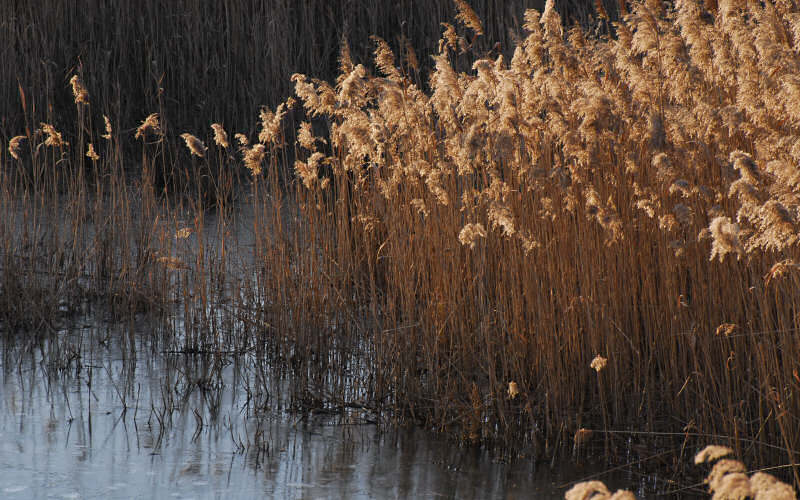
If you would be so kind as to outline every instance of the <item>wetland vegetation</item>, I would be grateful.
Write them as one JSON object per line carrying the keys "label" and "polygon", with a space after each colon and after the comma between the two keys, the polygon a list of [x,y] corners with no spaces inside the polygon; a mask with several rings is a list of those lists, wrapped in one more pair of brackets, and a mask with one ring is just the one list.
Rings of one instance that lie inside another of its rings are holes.
{"label": "wetland vegetation", "polygon": [[[708,482],[718,496],[787,493],[761,475],[746,476],[742,461],[796,485],[800,484],[800,256],[798,252],[800,157],[800,13],[795,2],[648,0],[567,10],[584,25],[564,21],[552,0],[538,10],[484,1],[476,11],[463,1],[433,2],[427,17],[416,2],[402,3],[383,21],[365,9],[357,27],[314,30],[314,17],[344,15],[311,2],[266,12],[247,2],[219,2],[207,13],[189,1],[165,13],[159,0],[149,0],[125,23],[97,2],[86,1],[84,25],[69,31],[78,9],[53,1],[52,9],[0,7],[5,55],[0,163],[0,318],[5,344],[22,337],[46,345],[91,312],[113,322],[154,321],[161,351],[190,356],[204,366],[162,394],[222,394],[234,385],[244,392],[248,412],[340,415],[388,428],[419,425],[499,458],[551,463],[602,459],[606,464],[644,463],[667,480],[658,490],[680,496],[703,485],[692,459],[709,444],[728,446],[699,456],[711,461],[732,453],[743,461],[719,460]],[[46,366],[69,372],[85,367],[85,350],[54,349]],[[233,440],[245,450],[268,449],[266,434],[254,427]],[[392,38],[371,37],[369,59],[363,40],[412,12]],[[135,337],[108,330],[127,356],[138,356]],[[571,498],[611,494],[592,482]],[[161,428],[177,406],[153,414]],[[335,61],[338,74],[313,74]],[[222,377],[232,362],[244,376]]]}

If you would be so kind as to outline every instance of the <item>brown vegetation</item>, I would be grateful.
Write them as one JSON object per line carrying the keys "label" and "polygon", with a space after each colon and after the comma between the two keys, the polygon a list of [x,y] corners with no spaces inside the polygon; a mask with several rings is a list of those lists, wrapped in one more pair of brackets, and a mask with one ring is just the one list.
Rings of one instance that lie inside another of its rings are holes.
{"label": "brown vegetation", "polygon": [[[105,111],[116,123],[128,125],[141,118],[142,110],[161,109],[174,130],[199,130],[213,120],[252,133],[252,111],[262,105],[273,107],[292,91],[289,76],[298,71],[329,80],[336,75],[339,40],[349,39],[354,57],[366,60],[373,47],[370,36],[378,35],[398,51],[421,54],[417,62],[426,69],[430,63],[426,55],[435,50],[442,22],[452,22],[457,9],[451,0],[315,0],[293,1],[229,0],[202,2],[183,0],[122,0],[111,4],[97,0],[22,0],[0,3],[0,38],[4,63],[0,70],[0,117],[0,135],[18,129],[25,119],[18,100],[17,83],[27,92],[32,107],[51,120],[64,117],[70,103],[60,87],[72,77],[76,68],[83,68],[84,85],[96,109]],[[508,50],[514,45],[511,33],[520,33],[519,19],[526,8],[542,9],[545,0],[479,0],[471,3],[486,25],[486,38]],[[593,12],[592,1],[560,0],[558,4],[566,19],[586,23]],[[614,1],[608,1],[607,8],[613,13]],[[492,48],[479,43],[480,51]]]}
{"label": "brown vegetation", "polygon": [[[635,4],[612,38],[564,27],[553,5],[525,12],[525,35],[510,57],[476,58],[468,70],[458,71],[452,61],[467,58],[481,25],[464,2],[457,2],[463,27],[444,26],[428,87],[408,73],[405,59],[378,40],[374,75],[343,48],[336,82],[292,76],[298,104],[313,121],[298,125],[293,168],[287,166],[282,118],[294,100],[261,111],[261,133],[235,134],[236,147],[214,126],[215,141],[185,133],[186,149],[153,113],[135,130],[99,129],[76,91],[76,132],[65,138],[22,101],[29,129],[4,149],[0,171],[2,287],[0,313],[7,325],[37,327],[55,318],[63,307],[101,296],[119,311],[158,310],[182,315],[188,346],[234,344],[271,353],[292,372],[299,404],[364,407],[392,421],[413,421],[473,442],[495,443],[542,458],[567,450],[580,429],[612,457],[630,435],[673,435],[691,442],[727,440],[739,454],[760,463],[781,457],[794,468],[800,443],[800,364],[798,250],[800,12],[791,4],[722,1],[714,14],[695,1],[681,0],[672,8],[651,0]],[[244,165],[249,171],[249,205],[231,205],[233,180]],[[173,171],[183,195],[167,197],[154,179],[155,171]],[[210,199],[220,217],[215,235],[208,235],[204,218]],[[236,220],[251,228],[246,245],[230,234]],[[122,152],[132,140],[141,151],[138,162]],[[123,167],[135,161],[140,175],[127,176]],[[293,173],[297,178],[288,193],[280,187]],[[175,236],[188,227],[194,241]],[[98,158],[85,158],[89,143]]]}
{"label": "brown vegetation", "polygon": [[[695,464],[710,463],[715,463],[705,480],[713,500],[744,500],[750,498],[757,500],[797,500],[797,495],[793,488],[789,485],[780,481],[770,474],[762,471],[757,471],[748,477],[745,465],[739,460],[721,458],[733,454],[732,448],[716,445],[709,445],[695,455]],[[632,500],[636,498],[630,491],[620,490],[612,494],[602,481],[586,481],[574,485],[565,495],[565,500]]]}

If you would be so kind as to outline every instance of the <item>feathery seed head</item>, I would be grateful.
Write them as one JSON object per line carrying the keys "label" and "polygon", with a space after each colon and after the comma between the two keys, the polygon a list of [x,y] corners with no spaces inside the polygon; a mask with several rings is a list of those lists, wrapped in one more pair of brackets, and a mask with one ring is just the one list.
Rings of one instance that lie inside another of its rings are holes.
{"label": "feathery seed head", "polygon": [[514,381],[510,381],[508,385],[508,388],[507,393],[510,399],[514,399],[518,396],[519,392],[518,384]]}
{"label": "feathery seed head", "polygon": [[297,141],[300,146],[309,151],[314,151],[316,148],[316,143],[318,140],[324,142],[324,140],[316,138],[313,133],[312,125],[308,122],[303,121],[300,125],[297,135]]}
{"label": "feathery seed head", "polygon": [[739,236],[740,230],[738,224],[732,223],[729,217],[720,216],[713,219],[709,225],[709,229],[712,239],[712,250],[709,260],[713,260],[717,256],[721,262],[728,253],[736,253],[740,258],[744,253],[744,249],[739,240]]}
{"label": "feathery seed head", "polygon": [[98,161],[100,157],[99,156],[95,151],[95,150],[92,143],[89,143],[87,148],[86,157],[90,158],[93,161]]}
{"label": "feathery seed head", "polygon": [[13,137],[10,141],[8,150],[11,156],[16,160],[20,160],[21,148],[21,143],[26,140],[26,136],[21,135]]}
{"label": "feathery seed head", "polygon": [[354,67],[350,51],[349,44],[347,37],[343,35],[340,41],[339,54],[339,69],[340,77],[349,74],[353,71]]}
{"label": "feathery seed head", "polygon": [[237,133],[234,135],[234,139],[239,143],[240,148],[243,148],[249,145],[249,140],[246,135],[245,135],[241,133]]}
{"label": "feathery seed head", "polygon": [[800,264],[791,259],[785,259],[785,260],[778,262],[771,267],[769,272],[764,276],[765,284],[768,287],[774,280],[783,278],[787,276],[791,273],[796,273],[800,274]]}
{"label": "feathery seed head", "polygon": [[548,38],[562,39],[563,35],[563,26],[561,22],[561,18],[555,9],[555,5],[554,0],[547,0],[540,21]]}
{"label": "feathery seed head", "polygon": [[743,472],[734,472],[723,475],[719,480],[715,482],[714,486],[708,488],[715,493],[713,498],[726,499],[742,499],[751,498],[752,492],[748,476]]}
{"label": "feathery seed head", "polygon": [[[438,203],[445,206],[449,205],[450,199],[448,193],[442,185],[442,170],[434,169],[429,171],[426,180],[426,184],[431,193],[434,195]],[[482,230],[484,228],[478,224]],[[483,235],[485,238],[485,229]]]}
{"label": "feathery seed head", "polygon": [[760,202],[758,191],[746,178],[742,177],[731,183],[728,193],[728,197],[739,199],[743,205],[756,205]]}
{"label": "feathery seed head", "polygon": [[458,238],[462,245],[468,246],[472,249],[474,249],[479,240],[486,237],[486,231],[483,225],[479,223],[467,223],[460,232]]}
{"label": "feathery seed head", "polygon": [[751,476],[749,481],[754,500],[797,500],[797,496],[792,486],[780,481],[772,475],[762,472],[757,472]]}
{"label": "feathery seed head", "polygon": [[599,373],[601,371],[606,368],[608,359],[599,354],[591,361],[590,367]]}
{"label": "feathery seed head", "polygon": [[192,155],[202,158],[205,156],[205,152],[207,149],[203,142],[195,136],[189,133],[184,133],[179,136],[183,138],[187,147],[190,151]]}
{"label": "feathery seed head", "polygon": [[737,150],[730,154],[729,159],[735,169],[739,172],[740,176],[751,184],[757,186],[760,180],[760,175],[757,166],[750,155],[741,151]]}
{"label": "feathery seed head", "polygon": [[[741,474],[745,473],[747,469],[741,461],[733,459],[721,459],[715,463],[706,480],[709,485],[709,489],[713,492],[721,489],[725,483],[722,481],[726,476],[732,474]],[[740,498],[746,498],[746,496],[740,497]],[[730,497],[733,498],[739,498],[739,497]]]}
{"label": "feathery seed head", "polygon": [[216,144],[220,147],[226,149],[230,146],[230,144],[227,133],[222,125],[218,123],[213,123],[211,126],[214,132],[214,139]]}
{"label": "feathery seed head", "polygon": [[608,499],[610,495],[610,492],[603,482],[594,480],[582,482],[575,485],[565,493],[565,500],[577,500]]}
{"label": "feathery seed head", "polygon": [[658,181],[665,185],[671,184],[677,176],[677,174],[671,163],[669,156],[665,153],[658,153],[653,158],[651,162],[656,171],[656,177]]}
{"label": "feathery seed head", "polygon": [[88,94],[87,90],[80,79],[78,75],[74,75],[70,80],[73,92],[75,104],[89,104]]}
{"label": "feathery seed head", "polygon": [[135,136],[136,139],[143,137],[148,133],[152,133],[158,135],[162,133],[159,120],[159,113],[152,113],[147,117],[137,129]]}
{"label": "feathery seed head", "polygon": [[480,19],[474,11],[465,0],[454,0],[458,11],[456,18],[475,33],[476,37],[484,33]]}
{"label": "feathery seed head", "polygon": [[295,160],[295,170],[302,180],[304,185],[308,189],[312,189],[316,184],[318,180],[318,167],[319,163],[325,156],[319,152],[314,152],[305,163],[299,160]]}
{"label": "feathery seed head", "polygon": [[393,52],[386,41],[379,37],[375,36],[370,37],[376,44],[376,48],[374,52],[375,62],[377,67],[383,74],[391,80],[397,82],[401,81],[402,77],[395,65],[395,57]]}
{"label": "feathery seed head", "polygon": [[260,174],[262,170],[262,162],[266,153],[266,147],[262,144],[256,144],[251,148],[245,149],[243,162],[244,161],[246,167],[250,170],[252,175],[256,176]]}
{"label": "feathery seed head", "polygon": [[363,65],[359,64],[340,82],[339,102],[346,104],[350,104],[357,101],[359,98],[363,97],[364,81],[363,81],[366,75],[366,70]]}
{"label": "feathery seed head", "polygon": [[42,130],[47,136],[44,145],[51,147],[57,147],[61,148],[69,145],[69,143],[63,140],[61,133],[56,130],[52,125],[45,123],[41,123]]}
{"label": "feathery seed head", "polygon": [[107,115],[103,115],[105,127],[105,134],[101,135],[101,137],[107,140],[111,140],[112,136],[112,125],[110,120]]}
{"label": "feathery seed head", "polygon": [[502,229],[503,235],[509,237],[514,235],[516,231],[514,224],[514,219],[512,213],[507,207],[501,206],[499,204],[495,204],[488,210],[488,216],[491,227],[495,228],[498,227]]}
{"label": "feathery seed head", "polygon": [[280,130],[281,122],[287,111],[285,103],[281,103],[276,109],[274,113],[265,107],[261,109],[260,114],[262,129],[259,134],[259,143],[266,144],[270,142],[276,142],[278,138]]}
{"label": "feathery seed head", "polygon": [[460,42],[461,38],[457,34],[454,27],[450,24],[444,22],[440,24],[444,27],[444,31],[440,40],[438,50],[440,55],[444,55],[445,50],[449,48],[454,51],[459,50]]}

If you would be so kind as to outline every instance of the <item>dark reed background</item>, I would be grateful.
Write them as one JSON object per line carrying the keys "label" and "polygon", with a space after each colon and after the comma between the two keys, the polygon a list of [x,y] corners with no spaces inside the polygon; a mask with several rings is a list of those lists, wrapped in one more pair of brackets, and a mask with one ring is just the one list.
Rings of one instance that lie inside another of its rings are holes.
{"label": "dark reed background", "polygon": [[[427,69],[442,32],[441,22],[454,22],[455,8],[450,0],[307,0],[228,0],[213,2],[194,0],[161,0],[105,2],[94,0],[21,0],[0,3],[0,111],[2,134],[14,135],[23,121],[18,88],[20,84],[40,119],[56,122],[73,98],[64,86],[74,72],[81,71],[95,108],[105,110],[117,122],[131,128],[153,110],[160,108],[172,127],[183,130],[206,127],[210,119],[240,131],[254,128],[253,111],[262,105],[273,107],[292,93],[290,76],[297,72],[321,79],[332,79],[338,71],[339,41],[346,35],[355,60],[369,64],[374,45],[369,36],[382,36],[399,54],[407,39]],[[513,47],[511,33],[520,34],[521,14],[528,8],[543,9],[542,0],[480,0],[472,5],[485,24],[486,34],[475,49],[485,52],[498,42],[508,54]],[[568,0],[557,3],[567,19],[586,22],[594,11],[591,3]]]}

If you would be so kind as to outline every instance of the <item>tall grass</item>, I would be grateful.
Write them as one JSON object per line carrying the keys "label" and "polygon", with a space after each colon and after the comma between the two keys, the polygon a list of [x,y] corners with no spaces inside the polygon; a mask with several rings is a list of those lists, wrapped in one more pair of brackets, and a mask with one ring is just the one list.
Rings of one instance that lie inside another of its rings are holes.
{"label": "tall grass", "polygon": [[[372,76],[344,54],[336,86],[294,75],[295,90],[310,115],[326,117],[329,154],[310,144],[306,160],[296,163],[302,205],[318,236],[319,267],[362,306],[374,371],[369,387],[373,397],[432,427],[455,431],[472,440],[530,441],[537,452],[548,453],[582,427],[725,436],[752,452],[763,453],[776,446],[794,463],[798,447],[797,236],[797,96],[794,84],[798,74],[796,8],[787,4],[723,2],[715,13],[687,0],[669,8],[659,2],[637,2],[630,16],[614,26],[615,38],[592,37],[578,27],[566,30],[553,6],[525,13],[527,35],[510,58],[476,59],[470,72],[454,72],[452,61],[468,42],[449,28],[440,43],[428,90],[405,76],[400,59],[379,43],[374,60],[382,75]],[[481,30],[466,13],[467,40]],[[594,373],[589,365],[601,353],[605,368]]]}
{"label": "tall grass", "polygon": [[[780,481],[773,476],[763,471],[754,471],[749,477],[747,468],[741,461],[725,457],[733,453],[732,448],[716,445],[708,445],[695,455],[695,464],[714,463],[709,474],[704,481],[713,500],[725,500],[749,498],[754,498],[774,500],[796,500],[797,496],[793,488],[789,485]],[[565,500],[635,500],[635,496],[628,490],[618,490],[612,494],[603,482],[594,480],[578,483],[565,493]],[[684,494],[688,493],[686,488],[672,493]]]}
{"label": "tall grass", "polygon": [[[125,127],[142,118],[141,111],[160,108],[176,129],[201,129],[210,119],[240,130],[253,127],[252,110],[264,105],[274,107],[292,91],[289,76],[297,71],[328,79],[335,77],[339,42],[344,37],[350,40],[354,56],[365,59],[371,50],[370,35],[380,35],[399,51],[410,47],[421,55],[433,51],[440,32],[440,22],[451,22],[456,9],[450,0],[369,2],[362,0],[321,1],[223,1],[210,3],[193,0],[120,1],[112,5],[98,0],[24,0],[0,4],[0,53],[6,63],[0,72],[0,116],[6,117],[0,128],[5,133],[20,126],[24,116],[18,104],[17,82],[23,86],[31,101],[49,122],[61,117],[69,110],[69,97],[58,90],[77,68],[85,68],[84,80],[96,106]],[[519,17],[525,8],[543,8],[543,0],[483,1],[474,3],[477,11],[487,22],[487,36],[508,50],[513,42],[508,30],[519,32]],[[567,18],[587,23],[592,3],[564,0],[560,5],[569,12]],[[420,57],[420,65],[428,67],[428,59]]]}
{"label": "tall grass", "polygon": [[[552,2],[524,14],[526,34],[508,59],[471,50],[486,30],[468,4],[456,1],[459,26],[444,25],[428,83],[418,83],[408,58],[375,38],[374,74],[343,45],[336,82],[292,75],[296,98],[261,111],[259,133],[226,131],[230,141],[212,140],[210,125],[172,132],[158,111],[134,130],[105,131],[75,94],[76,132],[61,140],[23,100],[28,132],[2,158],[3,282],[0,309],[6,324],[37,326],[68,305],[103,294],[121,312],[156,310],[180,316],[188,350],[223,349],[232,344],[278,361],[292,376],[296,407],[361,408],[396,422],[417,422],[473,443],[496,444],[543,459],[596,442],[612,460],[632,436],[684,440],[684,444],[723,440],[756,464],[781,459],[795,469],[800,437],[797,234],[799,15],[796,5],[728,1],[709,11],[696,2],[638,2],[610,36],[565,27]],[[233,177],[248,174],[246,204],[231,203]],[[214,202],[220,219],[212,236],[203,220]],[[155,176],[169,170],[180,183],[167,190]],[[298,131],[296,143],[284,135],[287,125]],[[302,107],[308,121],[291,122]]]}

